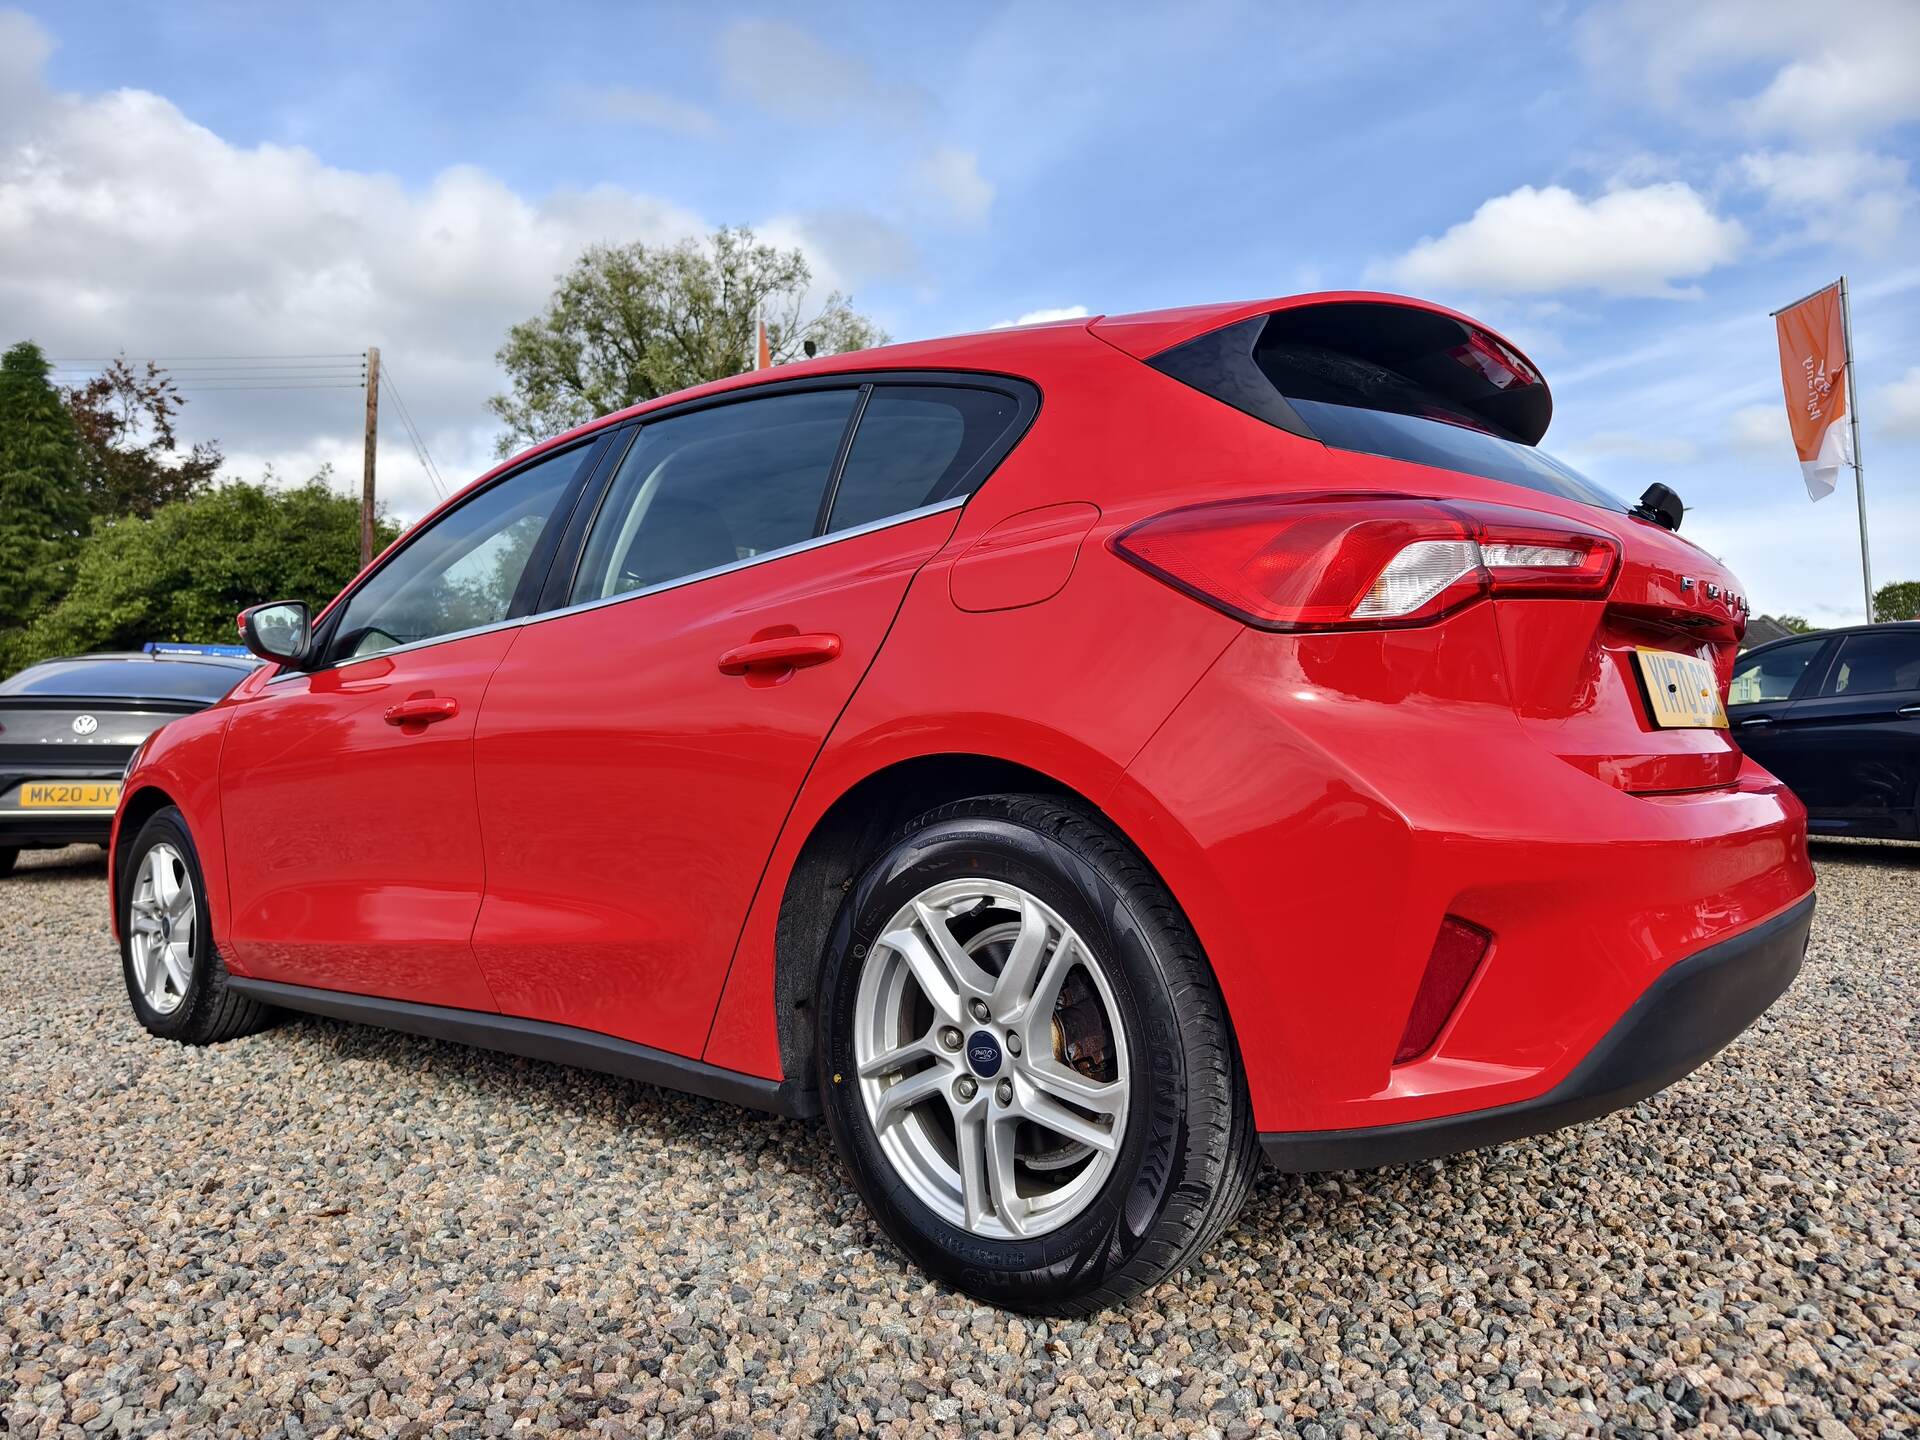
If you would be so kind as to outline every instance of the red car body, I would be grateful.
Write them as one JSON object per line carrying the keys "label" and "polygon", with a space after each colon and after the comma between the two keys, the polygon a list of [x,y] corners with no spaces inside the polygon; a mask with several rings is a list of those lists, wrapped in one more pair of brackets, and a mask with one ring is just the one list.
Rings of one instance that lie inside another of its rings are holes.
{"label": "red car body", "polygon": [[[753,388],[912,371],[1018,377],[1038,391],[1038,416],[966,502],[617,603],[538,613],[467,636],[303,675],[254,674],[217,707],[167,724],[134,760],[116,827],[115,860],[143,816],[176,804],[199,844],[213,931],[230,972],[284,1002],[292,988],[393,1001],[371,1019],[471,1037],[451,1015],[505,1016],[568,1033],[662,1061],[638,1072],[791,1112],[812,1108],[805,1027],[789,1023],[815,959],[782,943],[783,910],[823,837],[889,791],[938,797],[976,774],[1022,777],[1096,806],[1166,883],[1204,947],[1224,996],[1268,1155],[1297,1169],[1440,1151],[1589,1114],[1647,1092],[1704,1057],[1650,1058],[1626,1085],[1586,1084],[1579,1103],[1538,1111],[1679,962],[1747,936],[1803,945],[1813,883],[1800,804],[1717,728],[1661,728],[1635,675],[1638,646],[1707,659],[1725,688],[1743,618],[1735,580],[1696,546],[1648,520],[1473,474],[1335,448],[1271,424],[1146,362],[1250,318],[1344,304],[1453,319],[1547,395],[1518,352],[1464,316],[1400,298],[1346,293],[1081,321],[890,347],[735,377],[598,421],[592,433]],[[1427,624],[1309,630],[1264,629],[1165,580],[1126,549],[1134,527],[1206,502],[1311,496],[1345,507],[1410,495],[1605,536],[1618,560],[1584,596],[1477,593]],[[1463,967],[1435,970],[1449,922],[1477,948]],[[451,703],[438,723],[390,723],[396,703]],[[790,652],[788,663],[720,662],[755,643]]]}

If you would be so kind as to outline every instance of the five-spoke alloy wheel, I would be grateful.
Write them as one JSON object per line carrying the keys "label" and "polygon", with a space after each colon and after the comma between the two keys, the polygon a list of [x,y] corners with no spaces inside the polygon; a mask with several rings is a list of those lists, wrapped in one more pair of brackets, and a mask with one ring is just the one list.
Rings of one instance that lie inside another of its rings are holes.
{"label": "five-spoke alloy wheel", "polygon": [[1015,1238],[1049,1233],[1085,1209],[1112,1171],[1125,1130],[1130,1087],[1127,1043],[1102,964],[1068,923],[1035,896],[1014,885],[982,878],[942,881],[902,905],[865,959],[856,1000],[854,1046],[864,1110],[896,1171],[928,1207],[977,1236]]}
{"label": "five-spoke alloy wheel", "polygon": [[1223,1004],[1197,942],[1157,877],[1092,811],[1050,796],[998,795],[958,801],[918,816],[868,862],[839,909],[820,982],[817,1064],[827,1120],[864,1198],[887,1231],[924,1268],[957,1287],[1008,1306],[1049,1313],[1085,1313],[1123,1300],[1178,1269],[1230,1220],[1244,1198],[1259,1157],[1243,1080]]}
{"label": "five-spoke alloy wheel", "polygon": [[206,888],[196,849],[180,811],[168,805],[149,816],[116,857],[115,880],[124,977],[136,1016],[150,1033],[193,1045],[211,1043],[259,1029],[273,1018],[270,1008],[232,990],[209,928]]}

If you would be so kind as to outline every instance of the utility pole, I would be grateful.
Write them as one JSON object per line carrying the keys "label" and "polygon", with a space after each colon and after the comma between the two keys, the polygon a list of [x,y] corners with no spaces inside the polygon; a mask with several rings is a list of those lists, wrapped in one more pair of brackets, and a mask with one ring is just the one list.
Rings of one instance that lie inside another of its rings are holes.
{"label": "utility pole", "polygon": [[371,346],[367,349],[363,476],[361,511],[361,564],[363,569],[371,562],[374,552],[376,489],[376,461],[379,383],[379,348]]}

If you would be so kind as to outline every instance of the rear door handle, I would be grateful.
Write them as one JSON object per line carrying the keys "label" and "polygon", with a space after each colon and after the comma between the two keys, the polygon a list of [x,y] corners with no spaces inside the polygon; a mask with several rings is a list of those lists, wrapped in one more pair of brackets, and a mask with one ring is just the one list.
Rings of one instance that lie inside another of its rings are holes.
{"label": "rear door handle", "polygon": [[392,705],[384,711],[383,718],[386,723],[397,726],[413,723],[425,724],[453,718],[460,711],[456,698],[416,697]]}
{"label": "rear door handle", "polygon": [[842,652],[842,641],[836,633],[817,633],[780,636],[750,642],[733,648],[721,654],[718,665],[722,674],[737,676],[758,672],[804,668],[832,660]]}
{"label": "rear door handle", "polygon": [[1920,704],[1914,704],[1901,707],[1895,713],[1901,716],[1920,716]]}

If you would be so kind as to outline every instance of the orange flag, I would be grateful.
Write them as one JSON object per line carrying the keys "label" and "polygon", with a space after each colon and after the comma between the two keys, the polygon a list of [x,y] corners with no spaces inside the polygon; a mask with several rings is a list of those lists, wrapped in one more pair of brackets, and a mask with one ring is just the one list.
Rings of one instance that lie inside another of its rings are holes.
{"label": "orange flag", "polygon": [[1777,313],[1776,318],[1784,392],[1792,433],[1810,498],[1817,501],[1834,491],[1841,467],[1853,462],[1845,420],[1849,401],[1846,384],[1847,347],[1840,291],[1838,282]]}
{"label": "orange flag", "polygon": [[762,370],[771,367],[768,336],[765,321],[759,321],[757,327],[756,359],[755,370]]}

